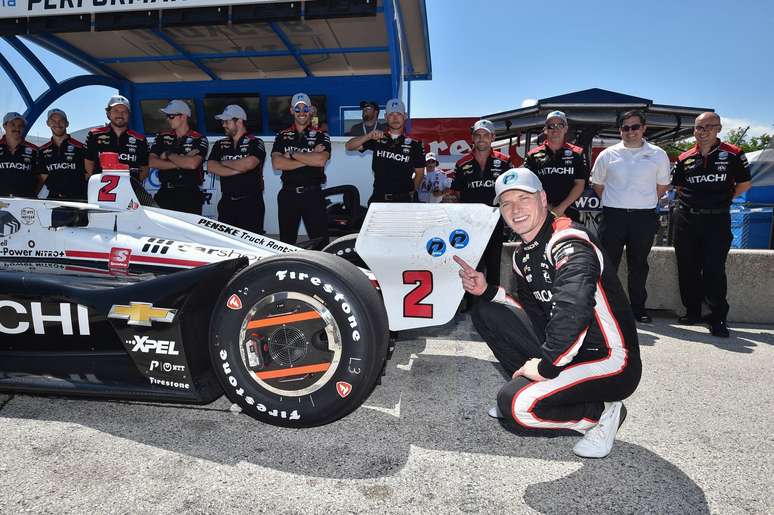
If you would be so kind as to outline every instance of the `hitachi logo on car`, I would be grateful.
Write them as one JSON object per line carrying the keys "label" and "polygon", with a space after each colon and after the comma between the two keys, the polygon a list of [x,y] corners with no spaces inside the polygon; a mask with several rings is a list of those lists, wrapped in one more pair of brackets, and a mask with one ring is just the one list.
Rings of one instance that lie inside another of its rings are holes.
{"label": "hitachi logo on car", "polygon": [[175,341],[165,340],[156,340],[152,339],[148,336],[142,336],[134,335],[132,340],[127,340],[127,345],[133,345],[132,352],[137,352],[148,353],[152,351],[156,354],[165,355],[179,355],[179,351],[175,351]]}
{"label": "hitachi logo on car", "polygon": [[90,335],[88,308],[80,304],[76,306],[76,317],[74,321],[70,303],[59,303],[59,312],[44,314],[42,302],[31,302],[29,309],[22,304],[11,300],[0,300],[0,312],[5,308],[10,309],[20,316],[16,321],[11,321],[11,317],[1,317],[0,322],[0,333],[9,334],[19,334],[29,331],[31,322],[34,334],[45,335],[47,326],[50,334],[52,330],[52,324],[58,324],[61,329],[63,335],[73,335],[76,329],[77,334],[83,336]]}

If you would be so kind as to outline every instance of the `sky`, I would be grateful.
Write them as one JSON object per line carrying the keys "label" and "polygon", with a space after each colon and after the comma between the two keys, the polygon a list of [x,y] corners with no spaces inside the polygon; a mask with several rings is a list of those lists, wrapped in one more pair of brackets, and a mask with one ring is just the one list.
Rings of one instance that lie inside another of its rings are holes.
{"label": "sky", "polygon": [[[433,72],[433,80],[411,83],[411,116],[417,117],[478,116],[521,107],[524,102],[590,88],[600,88],[650,99],[659,104],[714,108],[723,118],[724,129],[749,125],[751,135],[774,131],[774,61],[773,56],[774,2],[745,0],[732,1],[654,0],[646,2],[579,1],[525,2],[514,0],[426,0]],[[68,112],[72,127],[79,128],[104,123],[102,104],[94,105],[93,98],[106,98],[112,93],[108,88],[92,87],[74,91],[55,103]],[[13,63],[35,97],[46,87],[1,39],[0,50]],[[23,110],[23,103],[11,83],[0,70],[0,111]],[[77,74],[78,69],[40,50],[53,75],[59,80]],[[30,134],[49,135],[41,120],[32,129]]]}

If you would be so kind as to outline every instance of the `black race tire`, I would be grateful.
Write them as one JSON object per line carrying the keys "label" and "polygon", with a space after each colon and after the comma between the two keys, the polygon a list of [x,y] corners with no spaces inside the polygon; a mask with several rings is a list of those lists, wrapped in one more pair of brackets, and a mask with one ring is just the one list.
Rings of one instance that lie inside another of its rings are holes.
{"label": "black race tire", "polygon": [[358,267],[368,268],[367,264],[362,259],[356,252],[355,247],[358,233],[352,233],[338,238],[322,249],[322,251],[342,258]]}
{"label": "black race tire", "polygon": [[209,347],[213,368],[228,398],[241,407],[244,413],[265,423],[289,427],[311,427],[330,423],[349,414],[362,404],[374,388],[386,360],[389,334],[387,316],[379,294],[362,271],[340,258],[320,252],[303,251],[263,259],[235,275],[221,292],[210,320]]}

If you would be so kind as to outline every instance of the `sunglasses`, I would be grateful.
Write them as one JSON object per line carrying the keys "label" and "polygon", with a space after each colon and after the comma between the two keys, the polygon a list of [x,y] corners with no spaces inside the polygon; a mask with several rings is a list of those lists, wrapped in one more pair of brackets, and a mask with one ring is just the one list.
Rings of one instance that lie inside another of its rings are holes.
{"label": "sunglasses", "polygon": [[561,129],[565,127],[565,124],[561,123],[556,123],[552,124],[546,124],[546,128],[552,130]]}
{"label": "sunglasses", "polygon": [[701,132],[710,131],[716,128],[720,127],[720,125],[718,124],[713,124],[709,125],[702,126],[698,125],[693,128],[697,132]]}
{"label": "sunglasses", "polygon": [[167,114],[166,117],[169,120],[171,120],[181,115],[178,113],[175,114]]}
{"label": "sunglasses", "polygon": [[293,108],[293,112],[298,113],[305,112],[303,113],[308,113],[310,110],[309,106],[306,106],[306,104],[303,108],[299,107],[295,107]]}
{"label": "sunglasses", "polygon": [[631,125],[622,125],[620,128],[621,132],[637,131],[641,129],[642,128],[642,124],[635,124]]}

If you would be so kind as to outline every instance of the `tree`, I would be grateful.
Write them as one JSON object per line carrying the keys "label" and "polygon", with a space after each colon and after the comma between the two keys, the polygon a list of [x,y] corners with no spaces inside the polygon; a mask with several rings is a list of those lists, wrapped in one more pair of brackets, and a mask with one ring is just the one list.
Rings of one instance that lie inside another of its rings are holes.
{"label": "tree", "polygon": [[[729,130],[727,134],[723,139],[734,145],[739,147],[746,153],[764,149],[770,146],[771,142],[771,135],[768,133],[764,133],[759,136],[753,136],[748,138],[747,133],[749,131],[749,127],[739,127]],[[683,152],[691,148],[695,143],[695,139],[693,137],[677,141],[661,143],[659,146],[665,150],[671,159],[675,159]]]}
{"label": "tree", "polygon": [[729,131],[726,139],[732,144],[740,147],[746,153],[764,149],[764,148],[768,147],[771,141],[771,135],[767,133],[764,133],[759,136],[753,136],[748,139],[747,134],[749,126],[745,128],[738,127]]}

